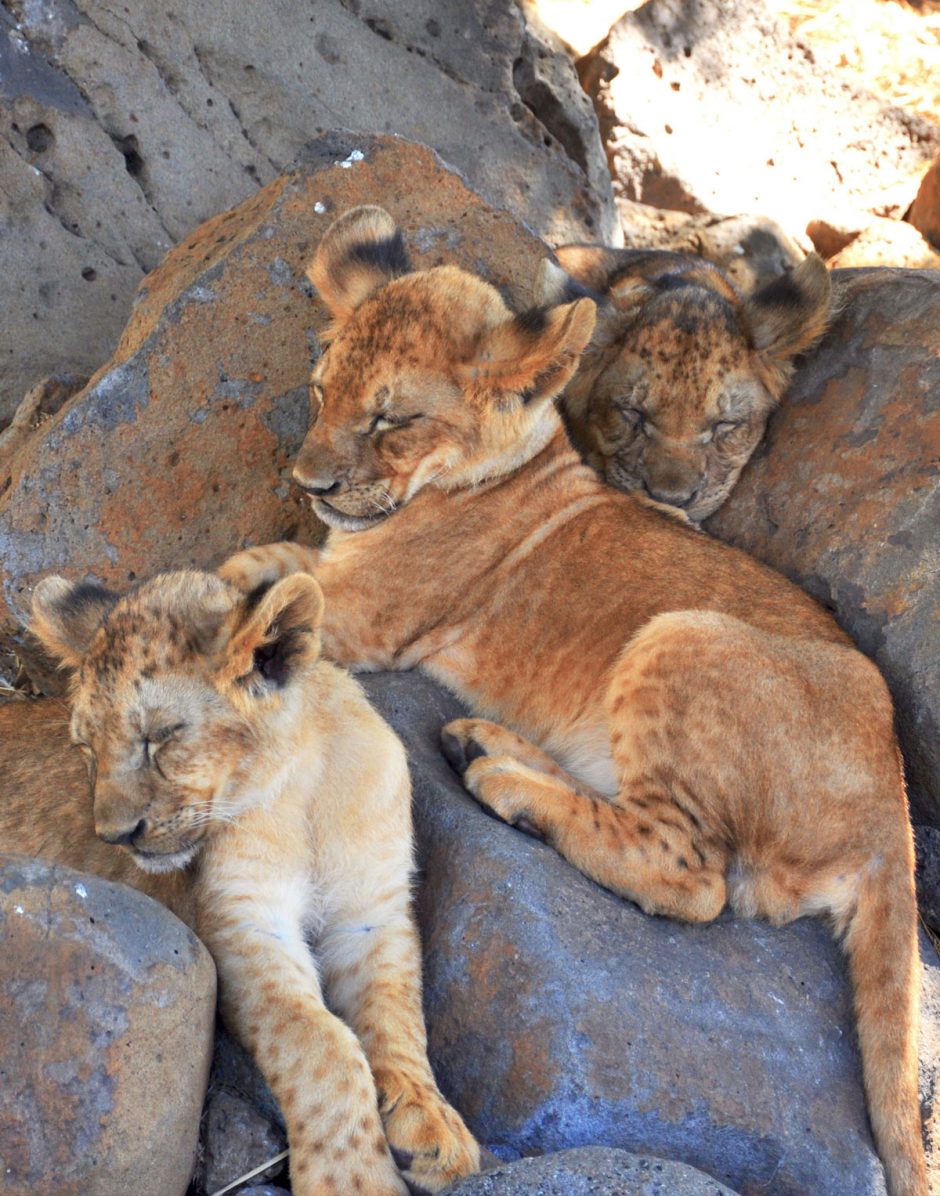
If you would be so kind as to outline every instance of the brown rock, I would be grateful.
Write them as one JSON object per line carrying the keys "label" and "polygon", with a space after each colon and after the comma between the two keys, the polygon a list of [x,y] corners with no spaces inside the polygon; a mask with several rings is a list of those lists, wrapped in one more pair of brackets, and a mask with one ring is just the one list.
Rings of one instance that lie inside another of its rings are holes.
{"label": "brown rock", "polygon": [[936,252],[915,227],[902,221],[881,218],[871,222],[830,260],[829,264],[832,269],[883,266],[935,269],[940,268],[940,253]]}
{"label": "brown rock", "polygon": [[940,155],[939,153],[922,180],[916,196],[906,219],[940,251]]}
{"label": "brown rock", "polygon": [[791,237],[801,239],[809,221],[825,218],[839,222],[846,210],[901,217],[919,177],[940,146],[940,129],[925,119],[884,104],[868,93],[852,89],[789,33],[763,0],[681,0],[667,4],[653,0],[622,16],[602,43],[579,62],[579,75],[595,102],[617,196],[687,212],[746,212],[763,214],[779,222]]}
{"label": "brown rock", "polygon": [[835,275],[845,305],[841,315],[799,370],[788,394],[770,419],[767,434],[724,508],[708,521],[709,530],[775,566],[818,596],[883,670],[895,698],[914,818],[940,826],[940,573],[937,569],[937,532],[940,515],[940,273],[883,269]]}
{"label": "brown rock", "polygon": [[5,946],[0,961],[0,991],[4,1011],[0,1023],[0,1157],[4,1169],[2,1190],[10,1196],[184,1196],[194,1164],[199,1119],[211,1055],[215,1002],[215,970],[207,951],[183,924],[146,896],[92,876],[22,857],[4,856],[0,865],[0,932]]}
{"label": "brown rock", "polygon": [[112,361],[17,453],[11,484],[0,500],[0,639],[16,649],[51,689],[58,678],[41,667],[24,632],[32,584],[49,571],[75,578],[93,576],[118,587],[162,568],[211,565],[245,542],[317,535],[316,523],[289,488],[290,468],[308,425],[307,378],[326,316],[303,272],[320,237],[336,215],[354,204],[381,203],[401,222],[414,263],[422,269],[447,260],[481,272],[524,307],[545,246],[506,213],[491,209],[431,151],[395,137],[362,137],[343,134],[316,141],[294,173],[280,177],[236,208],[209,221],[182,242],[146,280]]}

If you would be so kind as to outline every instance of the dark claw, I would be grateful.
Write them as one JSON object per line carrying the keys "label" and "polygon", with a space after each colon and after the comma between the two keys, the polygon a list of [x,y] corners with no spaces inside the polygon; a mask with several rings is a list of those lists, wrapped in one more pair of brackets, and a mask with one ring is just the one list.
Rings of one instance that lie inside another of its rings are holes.
{"label": "dark claw", "polygon": [[460,739],[451,732],[444,730],[441,734],[441,741],[443,753],[455,771],[462,775],[473,760],[487,755],[485,749],[475,740],[471,739],[464,745]]}
{"label": "dark claw", "polygon": [[405,1171],[412,1165],[414,1158],[413,1153],[397,1148],[390,1144],[390,1150],[396,1166],[401,1171]]}
{"label": "dark claw", "polygon": [[527,835],[536,839],[542,842],[546,841],[545,836],[534,823],[525,817],[521,817],[511,824],[516,829]]}

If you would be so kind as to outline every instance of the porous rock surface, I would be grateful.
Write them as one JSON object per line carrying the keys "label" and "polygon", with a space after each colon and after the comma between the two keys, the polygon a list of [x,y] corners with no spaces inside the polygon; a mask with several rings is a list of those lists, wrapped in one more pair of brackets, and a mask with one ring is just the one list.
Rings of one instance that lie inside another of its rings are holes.
{"label": "porous rock surface", "polygon": [[728,502],[706,524],[709,530],[781,570],[821,600],[883,671],[895,699],[914,819],[940,826],[940,571],[937,567],[940,483],[940,272],[885,269],[841,271],[833,275],[844,308],[818,347],[804,360],[786,397],[771,417],[765,439],[749,462]]}
{"label": "porous rock surface", "polygon": [[9,338],[0,351],[0,420],[9,416],[28,388],[55,369],[91,373],[113,350],[138,282],[197,224],[247,197],[282,173],[308,141],[330,128],[398,133],[430,145],[461,170],[492,203],[507,207],[537,231],[561,240],[617,237],[610,181],[595,116],[567,56],[512,0],[421,0],[405,5],[389,0],[321,0],[313,6],[271,1],[205,0],[198,4],[153,3],[149,0],[10,0],[0,14],[0,192],[0,305]]}
{"label": "porous rock surface", "polygon": [[653,0],[620,18],[604,41],[578,62],[582,82],[595,101],[617,195],[658,206],[692,212],[755,212],[776,219],[792,237],[800,238],[810,220],[822,218],[855,220],[857,214],[902,217],[917,189],[918,180],[940,145],[940,129],[924,118],[889,105],[848,85],[790,34],[762,0],[675,0],[674,4]]}
{"label": "porous rock surface", "polygon": [[[884,1193],[884,1179],[867,1123],[845,961],[823,924],[809,919],[781,929],[727,915],[705,927],[648,916],[580,875],[551,849],[482,814],[439,753],[439,727],[462,712],[457,701],[417,674],[383,674],[364,679],[369,696],[406,742],[412,767],[421,877],[418,901],[425,955],[425,998],[431,1058],[439,1082],[481,1141],[505,1159],[597,1143],[688,1163],[746,1196],[759,1193],[865,1196]],[[931,1117],[940,1074],[940,960],[923,937],[922,1088],[932,1166],[939,1164]]]}
{"label": "porous rock surface", "polygon": [[96,877],[17,856],[0,855],[0,998],[0,1161],[3,1192],[13,1196],[128,1196],[184,1196],[192,1171],[211,1052],[215,1005],[215,968],[208,953],[192,933],[168,911],[144,895]]}
{"label": "porous rock surface", "polygon": [[582,1147],[543,1156],[521,1159],[465,1179],[448,1189],[448,1196],[734,1196],[731,1190],[696,1169],[674,1162],[601,1147]]}
{"label": "porous rock surface", "polygon": [[50,571],[76,578],[91,576],[118,588],[161,569],[213,565],[242,543],[316,535],[317,523],[289,484],[291,466],[309,424],[307,382],[326,315],[303,271],[332,219],[355,204],[380,202],[400,221],[409,251],[418,269],[449,261],[480,272],[520,307],[528,305],[544,245],[506,213],[492,209],[429,149],[395,137],[331,135],[314,142],[294,171],[278,178],[242,204],[200,226],[148,276],[112,360],[20,449],[0,480],[0,641],[19,652],[52,693],[63,678],[41,667],[25,631],[32,585]]}

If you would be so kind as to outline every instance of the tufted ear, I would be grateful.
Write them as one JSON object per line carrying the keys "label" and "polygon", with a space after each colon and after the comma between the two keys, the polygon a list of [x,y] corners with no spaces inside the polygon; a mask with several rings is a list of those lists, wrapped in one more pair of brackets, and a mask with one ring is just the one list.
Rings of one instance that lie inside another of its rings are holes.
{"label": "tufted ear", "polygon": [[64,666],[77,668],[87,652],[95,633],[119,597],[98,584],[89,582],[72,583],[60,576],[49,576],[38,583],[33,594],[30,630],[46,651]]}
{"label": "tufted ear", "polygon": [[595,323],[595,304],[590,298],[583,298],[553,309],[537,307],[510,318],[488,330],[477,347],[474,357],[462,367],[463,377],[468,386],[499,395],[518,394],[527,402],[549,398],[561,390],[576,370],[579,358],[590,339]]}
{"label": "tufted ear", "polygon": [[767,284],[744,301],[744,315],[755,347],[771,366],[788,366],[792,358],[812,346],[825,331],[834,314],[830,274],[822,259],[817,254],[810,254],[806,259],[790,271]]}
{"label": "tufted ear", "polygon": [[246,596],[236,616],[235,627],[223,652],[219,670],[219,679],[228,682],[237,681],[261,692],[284,688],[303,664],[319,656],[319,626],[323,616],[324,600],[319,584],[309,574],[295,573],[279,581],[265,591],[257,590]]}
{"label": "tufted ear", "polygon": [[391,216],[381,208],[373,206],[361,206],[348,210],[329,227],[307,269],[307,274],[335,320],[345,322],[366,297],[393,279],[409,273],[412,269],[401,233]]}

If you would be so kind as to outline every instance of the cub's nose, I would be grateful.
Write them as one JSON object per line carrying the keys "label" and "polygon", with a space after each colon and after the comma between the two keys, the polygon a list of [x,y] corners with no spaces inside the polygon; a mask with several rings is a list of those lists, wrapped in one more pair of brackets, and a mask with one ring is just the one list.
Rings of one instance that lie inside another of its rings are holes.
{"label": "cub's nose", "polygon": [[146,831],[146,820],[142,818],[131,826],[117,824],[112,826],[106,825],[96,825],[96,833],[100,839],[110,844],[129,846]]}
{"label": "cub's nose", "polygon": [[324,476],[308,476],[295,469],[293,476],[298,485],[306,492],[316,496],[324,496],[337,492],[340,487],[340,481]]}
{"label": "cub's nose", "polygon": [[697,495],[697,487],[670,488],[657,486],[644,481],[643,488],[648,496],[655,501],[663,504],[681,508],[688,506]]}

